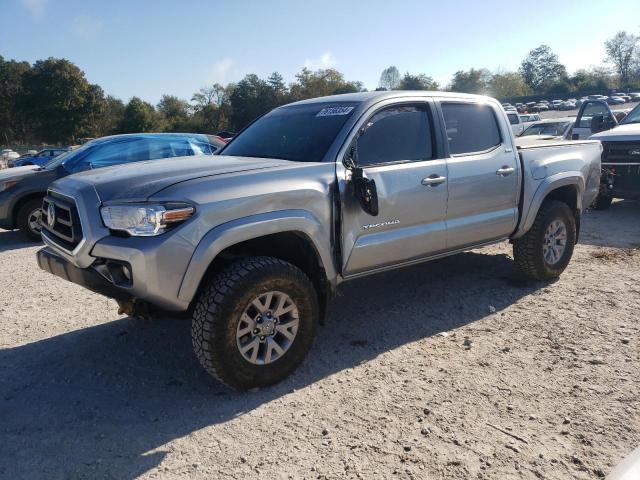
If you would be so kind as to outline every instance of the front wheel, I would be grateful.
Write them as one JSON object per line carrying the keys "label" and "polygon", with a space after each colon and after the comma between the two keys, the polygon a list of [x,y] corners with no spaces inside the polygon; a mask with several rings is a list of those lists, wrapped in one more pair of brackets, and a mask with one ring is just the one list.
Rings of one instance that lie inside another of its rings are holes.
{"label": "front wheel", "polygon": [[559,277],[566,268],[572,256],[576,240],[576,223],[575,218],[571,210],[565,203],[553,200],[548,200],[543,203],[530,230],[522,237],[514,241],[513,247],[514,261],[524,275],[530,278],[538,280],[549,280]]}
{"label": "front wheel", "polygon": [[195,309],[192,324],[192,339],[195,352],[200,362],[209,373],[223,383],[238,390],[245,390],[263,387],[277,383],[289,375],[303,360],[311,346],[314,337],[319,311],[316,293],[310,280],[300,269],[285,261],[270,257],[250,257],[234,263],[216,276],[202,291]]}
{"label": "front wheel", "polygon": [[41,213],[42,199],[31,199],[21,206],[17,213],[17,225],[22,234],[32,241],[41,241]]}

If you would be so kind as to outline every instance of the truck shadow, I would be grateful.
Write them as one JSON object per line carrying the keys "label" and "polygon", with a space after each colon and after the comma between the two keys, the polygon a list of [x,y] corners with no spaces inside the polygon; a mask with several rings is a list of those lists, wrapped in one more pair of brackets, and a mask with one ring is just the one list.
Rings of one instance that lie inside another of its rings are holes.
{"label": "truck shadow", "polygon": [[35,242],[24,239],[26,238],[18,231],[9,231],[0,229],[0,253],[8,251],[13,250],[36,246],[42,244],[39,242]]}
{"label": "truck shadow", "polygon": [[318,337],[305,363],[284,383],[255,393],[238,393],[228,390],[204,374],[191,351],[189,320],[162,319],[152,322],[125,318],[21,346],[0,350],[0,478],[134,478],[159,465],[166,454],[163,445],[205,427],[225,422],[298,389],[302,389],[332,374],[370,360],[382,353],[411,342],[480,320],[493,308],[498,312],[546,284],[520,282],[508,256],[474,252],[353,282],[345,286],[332,306],[325,326],[320,328]]}
{"label": "truck shadow", "polygon": [[640,201],[626,200],[622,201],[615,201],[608,210],[588,210],[583,217],[581,233],[579,243],[589,245],[619,248],[635,248],[640,247]]}

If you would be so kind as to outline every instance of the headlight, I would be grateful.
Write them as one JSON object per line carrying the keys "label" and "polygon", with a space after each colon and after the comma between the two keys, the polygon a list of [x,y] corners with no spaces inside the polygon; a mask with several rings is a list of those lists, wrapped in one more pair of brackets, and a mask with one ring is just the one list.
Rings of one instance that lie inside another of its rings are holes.
{"label": "headlight", "polygon": [[19,181],[20,180],[7,180],[9,181],[1,182],[0,183],[0,192],[7,190],[11,188],[16,185]]}
{"label": "headlight", "polygon": [[105,206],[101,208],[101,215],[104,223],[109,229],[126,232],[133,236],[153,236],[158,235],[164,232],[169,228],[191,217],[195,210],[193,206],[182,204],[122,204],[116,205]]}

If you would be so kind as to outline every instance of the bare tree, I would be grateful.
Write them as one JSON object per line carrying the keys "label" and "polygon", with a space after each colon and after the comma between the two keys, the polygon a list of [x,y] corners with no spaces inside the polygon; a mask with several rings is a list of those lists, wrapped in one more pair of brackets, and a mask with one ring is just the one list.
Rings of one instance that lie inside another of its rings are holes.
{"label": "bare tree", "polygon": [[400,74],[396,66],[390,66],[382,71],[380,78],[379,85],[380,88],[388,90],[392,90],[397,89],[400,84],[401,80]]}
{"label": "bare tree", "polygon": [[605,47],[607,55],[607,60],[613,64],[619,76],[621,85],[625,85],[630,82],[634,58],[634,54],[639,48],[640,37],[628,33],[624,31],[619,31],[616,35],[605,42]]}

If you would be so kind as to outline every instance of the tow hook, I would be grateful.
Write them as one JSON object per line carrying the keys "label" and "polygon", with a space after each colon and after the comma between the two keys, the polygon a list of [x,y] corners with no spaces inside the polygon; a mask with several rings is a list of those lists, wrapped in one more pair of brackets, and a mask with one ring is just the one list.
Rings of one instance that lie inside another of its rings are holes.
{"label": "tow hook", "polygon": [[118,306],[118,315],[126,315],[130,317],[137,317],[146,319],[150,319],[152,318],[150,310],[148,304],[144,302],[137,302],[134,300],[117,300]]}

